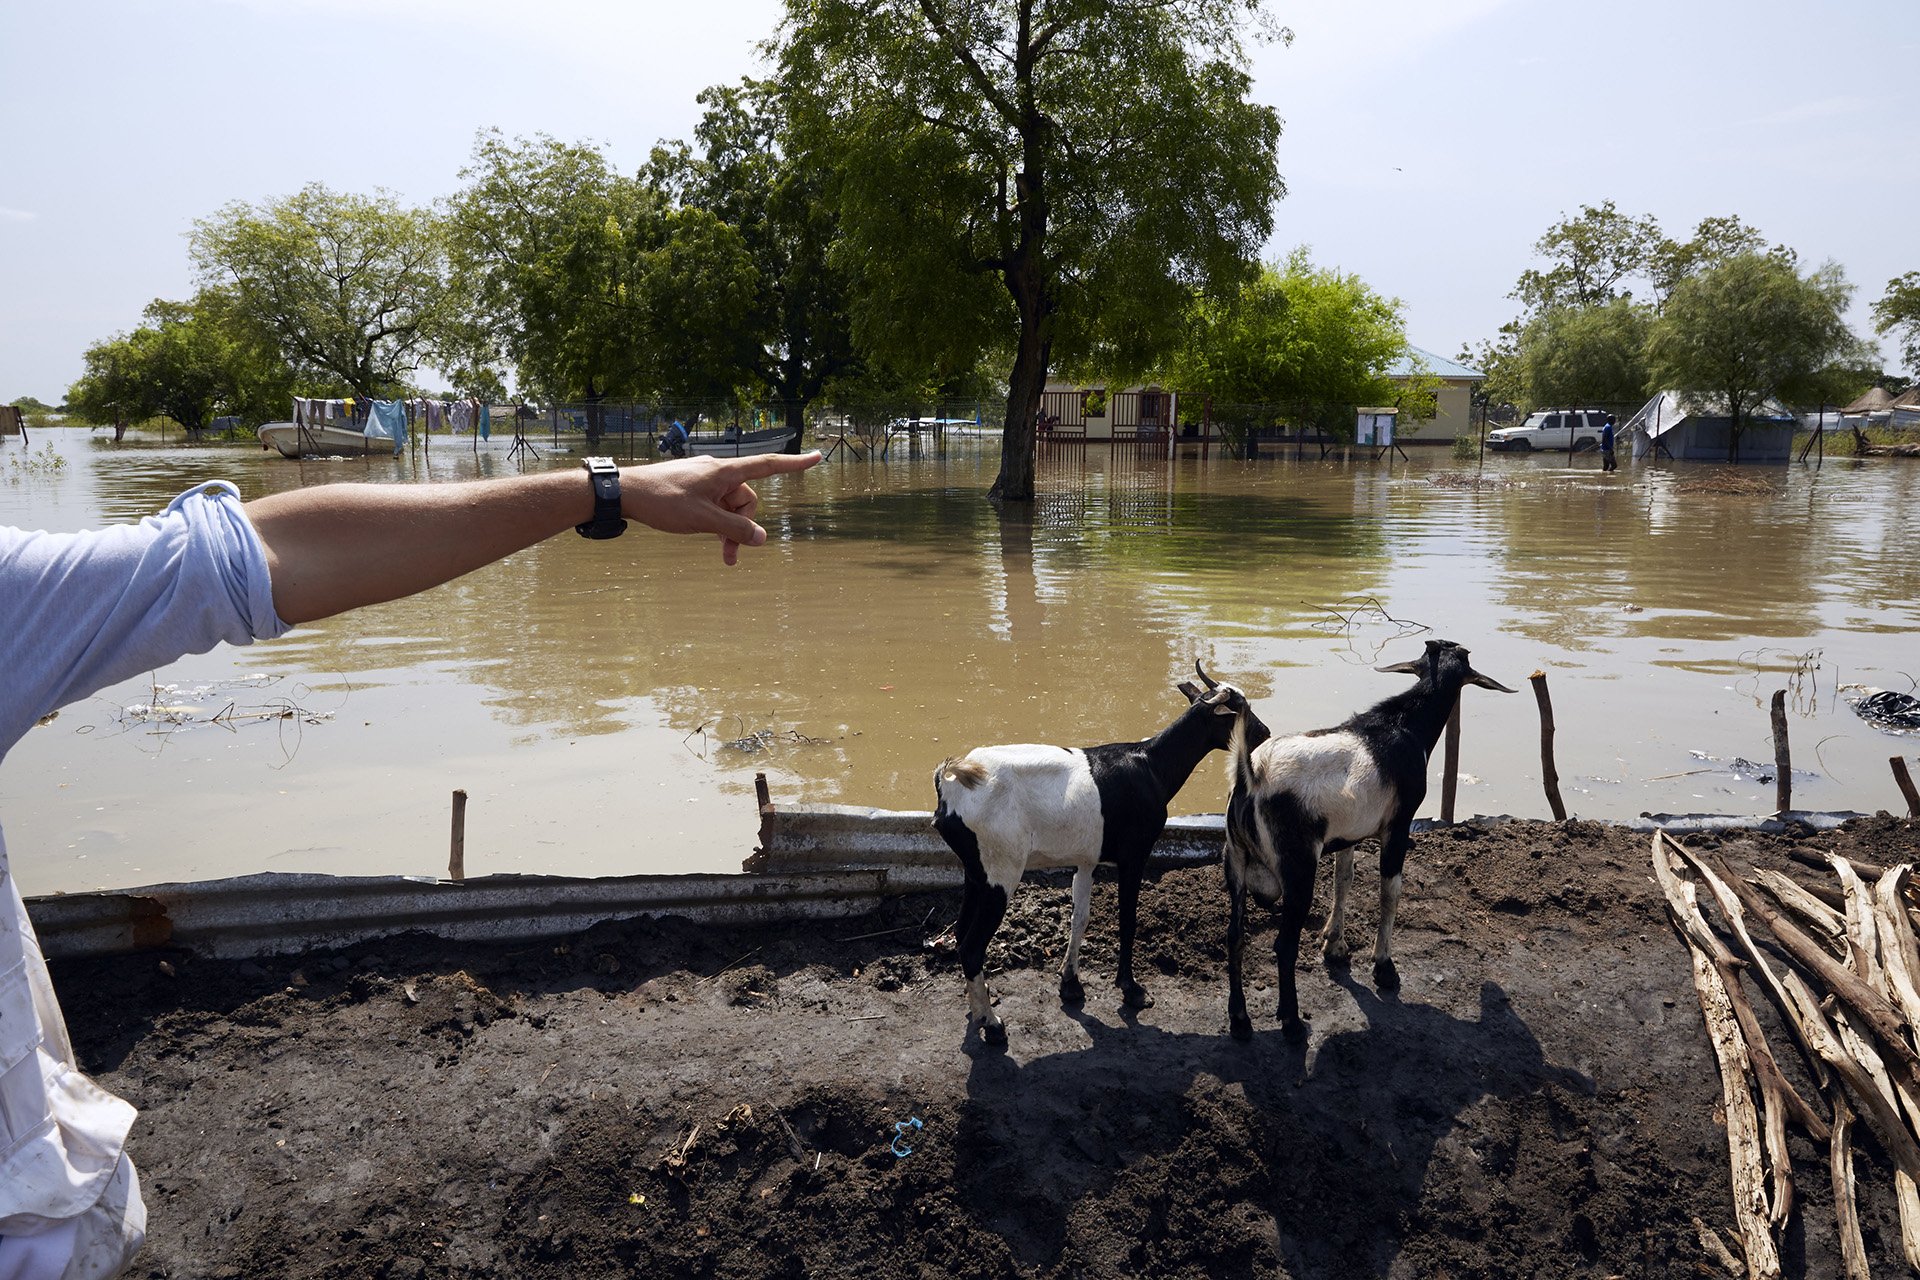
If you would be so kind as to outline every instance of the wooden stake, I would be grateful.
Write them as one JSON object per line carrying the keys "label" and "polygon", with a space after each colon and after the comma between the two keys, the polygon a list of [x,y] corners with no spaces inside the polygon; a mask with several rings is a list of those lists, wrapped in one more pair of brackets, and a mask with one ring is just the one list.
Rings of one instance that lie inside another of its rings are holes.
{"label": "wooden stake", "polygon": [[1546,795],[1556,821],[1565,821],[1567,816],[1558,785],[1559,780],[1554,760],[1553,743],[1555,728],[1546,674],[1537,669],[1529,678],[1535,694],[1541,721],[1542,780]]}
{"label": "wooden stake", "polygon": [[1791,810],[1791,767],[1785,707],[1785,690],[1778,690],[1772,696],[1771,715],[1776,763],[1776,810],[1783,813]]}
{"label": "wooden stake", "polygon": [[449,879],[457,882],[465,880],[464,854],[465,814],[468,796],[464,789],[455,789],[452,793],[451,841],[449,867]]}
{"label": "wooden stake", "polygon": [[1441,803],[1441,822],[1450,824],[1454,821],[1455,803],[1458,775],[1461,726],[1460,700],[1456,698],[1446,729],[1445,738]]}
{"label": "wooden stake", "polygon": [[1890,765],[1896,782],[1908,806],[1908,817],[1920,817],[1920,792],[1916,786],[1903,757],[1897,755],[1890,758]]}

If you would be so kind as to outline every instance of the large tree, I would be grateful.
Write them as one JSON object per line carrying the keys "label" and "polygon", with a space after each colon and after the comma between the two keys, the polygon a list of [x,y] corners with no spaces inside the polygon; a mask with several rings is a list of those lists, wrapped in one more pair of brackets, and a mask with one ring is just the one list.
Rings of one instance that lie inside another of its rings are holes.
{"label": "large tree", "polygon": [[1225,284],[1244,275],[1271,228],[1272,205],[1285,191],[1274,160],[1281,121],[1271,108],[1252,102],[1242,40],[1261,23],[1258,0],[788,0],[788,17],[775,43],[785,84],[811,144],[830,157],[841,231],[836,253],[856,287],[854,321],[858,344],[906,368],[939,363],[962,369],[998,340],[1013,347],[1001,467],[991,497],[1026,502],[1033,497],[1035,421],[1048,372],[1057,362],[1116,371],[1145,368],[1176,340],[1185,300],[1196,286]]}
{"label": "large tree", "polygon": [[698,96],[705,109],[692,144],[677,142],[657,148],[642,177],[664,190],[679,207],[705,209],[740,234],[757,272],[750,304],[735,320],[746,339],[737,348],[746,359],[739,381],[757,380],[784,410],[798,449],[807,409],[830,381],[855,370],[845,271],[829,257],[838,226],[827,194],[831,177],[820,153],[796,145],[786,108],[787,97],[776,82],[746,79],[736,86],[712,86]]}
{"label": "large tree", "polygon": [[1535,255],[1546,261],[1544,266],[1523,271],[1512,295],[1533,311],[1567,307],[1582,308],[1602,304],[1631,293],[1630,282],[1648,277],[1651,266],[1664,241],[1657,221],[1650,216],[1635,217],[1620,213],[1610,199],[1599,206],[1583,206],[1579,215],[1556,222],[1533,246]]}
{"label": "large tree", "polygon": [[1588,307],[1560,306],[1543,309],[1526,323],[1519,336],[1519,370],[1525,403],[1530,405],[1607,406],[1638,402],[1648,394],[1649,374],[1646,345],[1654,314],[1650,308],[1623,296]]}
{"label": "large tree", "polygon": [[1833,361],[1857,355],[1859,345],[1842,318],[1853,290],[1838,267],[1830,263],[1805,276],[1780,253],[1742,253],[1685,279],[1675,287],[1649,336],[1648,353],[1652,376],[1660,385],[1679,389],[1702,403],[1723,402],[1730,419],[1729,461],[1738,461],[1740,437],[1752,412],[1771,397],[1798,399],[1804,384]]}
{"label": "large tree", "polygon": [[[478,368],[501,359],[513,364],[521,386],[554,400],[583,400],[593,407],[605,398],[661,395],[709,400],[731,398],[741,385],[755,339],[748,315],[754,297],[755,269],[740,235],[707,209],[675,209],[663,194],[637,179],[616,174],[597,147],[545,137],[508,140],[495,130],[481,133],[448,215],[449,241],[456,291],[471,304],[467,319],[456,332],[450,364]],[[597,435],[597,417],[589,414],[589,433]]]}
{"label": "large tree", "polygon": [[71,411],[90,422],[117,423],[164,415],[182,426],[190,437],[198,435],[216,413],[236,414],[256,424],[284,413],[294,376],[273,345],[237,312],[232,297],[222,290],[205,290],[187,302],[155,300],[143,312],[144,323],[131,331],[88,347],[83,375],[67,391]]}
{"label": "large tree", "polygon": [[1204,395],[1214,401],[1216,415],[1229,430],[1265,425],[1277,418],[1299,418],[1332,435],[1350,434],[1356,406],[1394,404],[1400,387],[1386,375],[1389,364],[1408,351],[1400,303],[1377,293],[1356,275],[1314,266],[1303,247],[1281,263],[1271,265],[1226,298],[1197,297],[1188,311],[1188,329],[1168,368],[1168,381],[1187,395]]}
{"label": "large tree", "polygon": [[1898,333],[1901,345],[1900,354],[1907,373],[1920,382],[1920,270],[1889,280],[1884,296],[1872,305],[1876,332],[1882,335]]}
{"label": "large tree", "polygon": [[228,289],[239,312],[278,342],[287,365],[313,368],[347,386],[356,396],[372,396],[402,387],[437,335],[447,308],[443,246],[435,220],[425,211],[403,208],[392,196],[337,193],[316,182],[295,195],[254,206],[238,202],[195,224],[190,249],[202,285]]}

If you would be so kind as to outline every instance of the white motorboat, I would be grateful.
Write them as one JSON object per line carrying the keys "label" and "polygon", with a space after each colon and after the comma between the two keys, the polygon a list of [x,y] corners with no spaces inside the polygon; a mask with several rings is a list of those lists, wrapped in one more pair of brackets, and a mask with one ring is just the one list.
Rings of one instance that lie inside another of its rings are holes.
{"label": "white motorboat", "polygon": [[307,425],[290,422],[264,423],[257,431],[263,447],[275,448],[282,456],[293,459],[342,455],[355,456],[371,453],[392,453],[395,449],[395,440],[383,435],[370,435],[355,426],[329,424]]}
{"label": "white motorboat", "polygon": [[[688,436],[684,448],[685,454],[724,457],[749,456],[786,451],[796,436],[796,431],[785,426],[745,431],[734,428],[708,433],[696,432]],[[666,436],[662,436],[655,444],[661,453],[671,456],[671,451],[665,447]]]}

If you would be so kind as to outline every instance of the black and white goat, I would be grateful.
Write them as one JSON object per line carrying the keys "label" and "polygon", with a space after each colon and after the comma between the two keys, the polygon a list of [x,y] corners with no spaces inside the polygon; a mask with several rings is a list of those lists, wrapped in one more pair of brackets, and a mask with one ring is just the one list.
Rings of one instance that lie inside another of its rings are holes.
{"label": "black and white goat", "polygon": [[1347,959],[1344,918],[1355,844],[1369,838],[1380,840],[1381,906],[1374,960],[1375,983],[1390,988],[1399,985],[1391,954],[1391,935],[1410,841],[1410,824],[1425,795],[1428,760],[1465,685],[1515,692],[1471,668],[1468,650],[1450,641],[1429,641],[1422,658],[1377,669],[1416,675],[1416,686],[1381,702],[1334,728],[1259,741],[1255,735],[1237,735],[1229,751],[1228,775],[1232,788],[1227,814],[1224,864],[1230,901],[1228,948],[1230,1030],[1235,1039],[1249,1039],[1252,1033],[1241,985],[1246,895],[1281,913],[1275,947],[1279,982],[1278,1017],[1287,1036],[1299,1039],[1306,1031],[1298,1012],[1295,971],[1300,935],[1311,904],[1318,858],[1323,850],[1336,852],[1334,899],[1323,936],[1323,953],[1330,963]]}
{"label": "black and white goat", "polygon": [[994,1009],[982,973],[987,947],[1026,868],[1075,868],[1071,932],[1060,987],[1063,1002],[1077,1003],[1085,997],[1078,971],[1079,951],[1089,911],[1094,865],[1114,863],[1118,870],[1120,946],[1116,981],[1126,1007],[1144,1008],[1152,1001],[1132,973],[1132,954],[1139,887],[1150,851],[1165,827],[1169,803],[1208,752],[1226,749],[1236,732],[1258,744],[1268,733],[1238,688],[1213,681],[1196,665],[1205,689],[1184,681],[1176,686],[1190,701],[1187,710],[1150,740],[1080,748],[1027,744],[982,747],[942,763],[933,777],[939,802],[932,823],[961,861],[965,878],[956,941],[969,999],[969,1032],[976,1018],[988,1044],[1005,1044],[1006,1031]]}

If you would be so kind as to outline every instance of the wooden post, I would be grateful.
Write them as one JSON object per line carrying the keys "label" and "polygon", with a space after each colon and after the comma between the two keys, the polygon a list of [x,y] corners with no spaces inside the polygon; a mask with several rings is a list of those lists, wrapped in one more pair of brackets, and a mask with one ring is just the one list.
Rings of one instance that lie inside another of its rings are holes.
{"label": "wooden post", "polygon": [[1458,773],[1461,724],[1460,700],[1456,698],[1446,727],[1441,800],[1441,822],[1450,824],[1454,821],[1455,803]]}
{"label": "wooden post", "polygon": [[449,867],[449,879],[456,882],[465,881],[464,855],[465,815],[468,796],[464,789],[455,789],[452,793],[451,841]]}
{"label": "wooden post", "polygon": [[1537,700],[1541,722],[1541,747],[1544,790],[1556,821],[1566,821],[1567,814],[1558,786],[1558,775],[1554,760],[1553,743],[1555,728],[1546,674],[1537,669],[1529,678]]}
{"label": "wooden post", "polygon": [[1785,689],[1774,692],[1771,704],[1771,714],[1776,766],[1776,810],[1783,813],[1791,809],[1791,770],[1789,745],[1785,706]]}
{"label": "wooden post", "polygon": [[1890,758],[1890,765],[1896,781],[1906,801],[1908,808],[1908,817],[1920,817],[1920,790],[1917,790],[1903,757],[1897,755]]}

